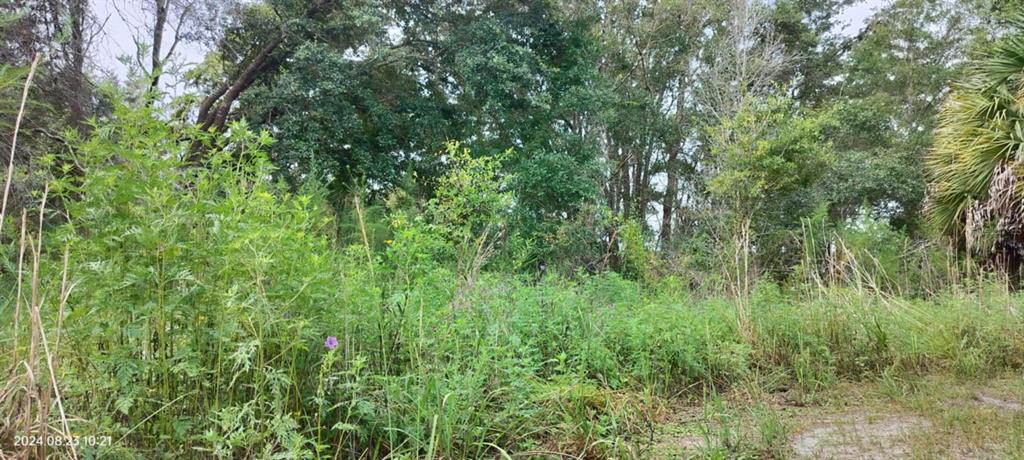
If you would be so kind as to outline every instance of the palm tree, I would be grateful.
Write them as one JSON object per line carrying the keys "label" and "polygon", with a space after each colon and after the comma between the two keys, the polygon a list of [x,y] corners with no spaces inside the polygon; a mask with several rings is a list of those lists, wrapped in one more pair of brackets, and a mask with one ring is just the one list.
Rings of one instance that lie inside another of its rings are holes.
{"label": "palm tree", "polygon": [[1024,252],[1024,14],[1011,20],[1011,33],[992,46],[990,50],[967,67],[966,77],[952,88],[941,110],[933,148],[924,160],[929,186],[925,210],[932,224],[945,234],[951,236],[971,253],[1004,270],[1015,280],[1019,277],[1021,257]]}

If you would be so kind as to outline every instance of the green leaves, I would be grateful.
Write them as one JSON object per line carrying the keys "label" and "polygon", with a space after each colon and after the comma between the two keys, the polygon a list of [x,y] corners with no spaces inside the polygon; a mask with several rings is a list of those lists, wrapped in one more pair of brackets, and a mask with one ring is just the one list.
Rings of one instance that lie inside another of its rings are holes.
{"label": "green leaves", "polygon": [[[456,142],[447,143],[445,157],[450,167],[449,172],[439,179],[434,199],[428,204],[429,212],[435,223],[444,227],[448,233],[460,234],[464,232],[478,233],[489,227],[502,225],[507,219],[513,204],[512,194],[508,190],[508,176],[500,175],[501,158],[492,156],[472,157],[470,151]],[[505,157],[511,153],[506,151]]]}
{"label": "green leaves", "polygon": [[[67,222],[53,229],[47,239],[69,243],[72,271],[80,288],[71,294],[66,325],[71,346],[91,357],[90,366],[72,370],[79,379],[111,382],[107,392],[90,394],[81,410],[113,409],[123,415],[102,429],[116,432],[139,426],[127,438],[132,443],[166,447],[170,455],[198,439],[207,423],[173,429],[169,424],[181,414],[204,420],[224,413],[251,390],[279,395],[245,407],[246,434],[236,439],[223,430],[209,441],[227,457],[237,457],[238,449],[277,444],[302,451],[299,426],[284,394],[303,392],[308,382],[284,374],[311,358],[307,343],[322,343],[324,335],[339,334],[343,308],[368,299],[341,287],[343,255],[335,251],[322,199],[283,193],[270,179],[272,167],[263,150],[272,144],[268,134],[251,132],[245,123],[233,123],[223,135],[208,137],[208,159],[202,167],[186,167],[182,161],[194,140],[207,134],[173,127],[142,110],[117,105],[113,117],[76,148],[81,172],[66,179],[60,193],[66,204]],[[200,394],[181,397],[190,388],[203,388]],[[70,390],[70,400],[82,396]]]}
{"label": "green leaves", "polygon": [[[965,237],[969,247],[987,252],[991,248],[979,247],[974,237],[981,236],[980,227],[992,222],[1008,222],[1019,219],[1019,211],[1013,208],[1012,203],[1020,203],[1022,196],[1022,187],[993,180],[1004,170],[1014,178],[1021,178],[1021,157],[1024,152],[1024,137],[1020,131],[1024,119],[1024,22],[1018,19],[1016,32],[997,43],[986,53],[970,64],[967,74],[946,99],[940,113],[940,125],[936,132],[934,148],[925,159],[929,182],[929,192],[926,211],[932,224],[941,232],[958,238]],[[997,237],[998,241],[1016,236],[1003,234]]]}
{"label": "green leaves", "polygon": [[708,192],[718,206],[719,219],[730,238],[750,231],[751,244],[756,245],[760,261],[774,271],[786,269],[796,251],[780,254],[788,246],[792,246],[791,232],[799,228],[801,218],[809,216],[819,203],[821,183],[834,161],[831,145],[823,136],[826,127],[833,123],[829,112],[811,112],[794,107],[792,99],[770,97],[747,100],[736,115],[709,129],[713,169],[708,180]]}
{"label": "green leaves", "polygon": [[821,176],[831,160],[828,145],[820,135],[826,118],[807,116],[791,106],[791,101],[783,98],[768,98],[748,101],[737,115],[711,130],[712,154],[717,166],[717,173],[709,182],[709,190],[716,195],[733,197],[739,205],[758,205],[754,202],[773,194],[783,194],[789,191],[810,186]]}

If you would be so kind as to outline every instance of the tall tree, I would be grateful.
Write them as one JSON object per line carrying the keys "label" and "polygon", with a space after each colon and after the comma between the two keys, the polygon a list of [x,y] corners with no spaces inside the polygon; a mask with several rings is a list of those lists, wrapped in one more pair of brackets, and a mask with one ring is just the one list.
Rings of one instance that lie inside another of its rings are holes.
{"label": "tall tree", "polygon": [[865,29],[847,43],[848,51],[843,54],[841,71],[832,80],[826,92],[836,104],[837,115],[842,121],[831,134],[837,152],[837,164],[828,183],[831,216],[837,220],[857,216],[862,206],[867,205],[875,217],[887,218],[896,226],[914,228],[924,197],[922,158],[931,144],[938,106],[952,78],[958,73],[979,20],[970,1],[920,0],[898,0],[877,11],[869,20]]}
{"label": "tall tree", "polygon": [[223,130],[240,96],[256,82],[265,80],[276,71],[301,44],[312,37],[321,36],[327,37],[348,47],[358,47],[368,28],[373,29],[376,22],[361,20],[373,18],[374,10],[359,1],[347,2],[339,0],[270,0],[241,9],[237,24],[226,31],[219,52],[209,56],[217,62],[208,63],[207,68],[218,68],[220,75],[203,77],[213,83],[198,107],[196,123],[205,129]]}
{"label": "tall tree", "polygon": [[136,64],[148,80],[148,89],[154,97],[161,91],[161,78],[170,71],[173,72],[177,63],[176,52],[183,43],[209,45],[219,38],[224,26],[223,21],[230,20],[233,11],[240,7],[238,0],[149,0],[137,6],[143,14],[149,16],[139,24],[132,23],[136,20],[128,11],[117,10],[132,31],[132,38],[136,46]]}
{"label": "tall tree", "polygon": [[719,219],[719,252],[733,255],[723,266],[727,268],[737,295],[749,294],[751,280],[764,272],[781,275],[796,263],[800,253],[798,244],[792,237],[804,218],[809,217],[818,204],[819,185],[832,161],[831,147],[821,134],[830,121],[827,114],[810,112],[797,108],[792,99],[781,97],[749,97],[741,103],[735,114],[710,129],[711,155],[715,165],[708,182],[708,190]]}
{"label": "tall tree", "polygon": [[409,1],[365,2],[270,0],[246,6],[197,75],[197,82],[208,88],[209,94],[198,106],[198,123],[209,129],[220,129],[228,119],[244,118],[275,133],[278,142],[270,148],[280,175],[296,187],[314,177],[339,194],[365,191],[372,200],[383,196],[416,180],[416,198],[429,198],[438,179],[449,166],[442,150],[448,140],[460,140],[477,156],[490,156],[514,149],[502,165],[517,196],[514,220],[523,239],[550,239],[563,220],[570,220],[599,199],[599,146],[592,134],[611,93],[597,67],[599,51],[592,27],[598,17],[590,10],[576,10],[548,0]]}
{"label": "tall tree", "polygon": [[781,0],[773,2],[767,17],[773,36],[783,47],[791,63],[778,73],[777,79],[782,87],[788,89],[790,96],[806,105],[816,106],[827,100],[829,81],[842,70],[835,63],[845,50],[846,41],[840,32],[839,14],[857,0]]}
{"label": "tall tree", "polygon": [[601,18],[597,26],[601,46],[600,69],[613,97],[606,117],[596,120],[591,134],[600,143],[607,176],[603,186],[605,201],[610,210],[623,218],[647,221],[649,216],[659,221],[656,227],[660,246],[667,247],[673,235],[685,176],[691,175],[695,168],[692,161],[693,137],[699,124],[695,112],[695,88],[702,50],[707,39],[704,32],[714,19],[716,8],[710,2],[647,2],[627,0],[612,2],[597,2],[589,7]]}
{"label": "tall tree", "polygon": [[[89,2],[85,0],[0,0],[0,63],[0,75],[6,79],[0,86],[9,90],[16,87],[17,95],[9,100],[19,100],[24,73],[36,56],[40,55],[40,63],[32,83],[25,114],[20,127],[15,155],[15,166],[19,171],[11,185],[11,207],[15,209],[30,205],[32,192],[43,187],[42,171],[53,166],[51,162],[38,162],[45,154],[53,154],[59,164],[74,165],[67,156],[70,146],[63,136],[68,129],[84,135],[90,130],[89,119],[103,113],[103,98],[88,74],[89,53],[100,25],[90,13]],[[0,125],[13,127],[13,120],[18,111],[17,104],[0,108]],[[9,152],[12,136],[0,136],[0,144]]]}
{"label": "tall tree", "polygon": [[[27,65],[38,52],[47,56],[42,64],[44,69],[34,85],[43,97],[33,99],[47,101],[53,110],[52,114],[57,114],[70,126],[84,133],[87,118],[94,114],[96,109],[95,89],[89,80],[86,70],[87,56],[99,26],[90,13],[89,2],[85,0],[11,0],[0,3],[0,13],[16,18],[5,26],[3,43],[0,49],[0,61],[17,65]],[[30,116],[27,120],[29,131],[54,133],[49,122],[34,122]]]}

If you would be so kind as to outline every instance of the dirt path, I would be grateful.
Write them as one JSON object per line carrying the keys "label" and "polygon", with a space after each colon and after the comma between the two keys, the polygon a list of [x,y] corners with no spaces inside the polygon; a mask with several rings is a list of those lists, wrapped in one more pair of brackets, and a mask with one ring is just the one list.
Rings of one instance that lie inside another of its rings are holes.
{"label": "dirt path", "polygon": [[934,377],[902,385],[880,384],[845,385],[829,391],[813,404],[796,403],[786,394],[761,395],[755,398],[733,394],[680,408],[660,430],[650,457],[655,459],[704,458],[884,459],[931,458],[982,459],[1024,458],[1024,377],[995,379],[981,383]]}
{"label": "dirt path", "polygon": [[913,437],[930,432],[933,427],[929,420],[917,415],[865,413],[852,412],[837,415],[818,421],[813,425],[791,435],[789,439],[790,447],[797,458],[869,459],[902,458],[908,457],[913,453],[912,442]]}

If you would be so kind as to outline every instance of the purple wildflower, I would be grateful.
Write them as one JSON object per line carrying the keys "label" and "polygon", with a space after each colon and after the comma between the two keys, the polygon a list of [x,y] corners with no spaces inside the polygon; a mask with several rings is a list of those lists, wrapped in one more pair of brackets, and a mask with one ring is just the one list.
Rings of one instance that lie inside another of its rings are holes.
{"label": "purple wildflower", "polygon": [[336,337],[334,336],[328,336],[325,341],[324,344],[326,348],[330,350],[334,350],[338,345],[338,341]]}

